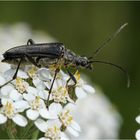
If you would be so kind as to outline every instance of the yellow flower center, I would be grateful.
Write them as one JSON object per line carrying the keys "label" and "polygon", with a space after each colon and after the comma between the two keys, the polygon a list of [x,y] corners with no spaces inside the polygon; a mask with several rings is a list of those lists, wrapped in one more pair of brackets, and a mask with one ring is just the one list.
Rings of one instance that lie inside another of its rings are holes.
{"label": "yellow flower center", "polygon": [[31,108],[34,110],[38,110],[40,106],[40,97],[38,96],[37,95],[35,99],[31,104]]}
{"label": "yellow flower center", "polygon": [[28,72],[28,74],[31,78],[35,78],[36,77],[37,69],[37,68],[33,66],[30,70],[28,70],[27,74]]}
{"label": "yellow flower center", "polygon": [[14,107],[12,103],[8,102],[7,101],[6,105],[3,106],[3,110],[5,115],[9,118],[12,118],[14,115]]}
{"label": "yellow flower center", "polygon": [[57,67],[56,64],[53,64],[49,66],[50,71],[55,71]]}
{"label": "yellow flower center", "polygon": [[62,87],[59,87],[56,91],[55,89],[52,93],[52,98],[53,98],[55,102],[59,102],[66,103],[68,94],[67,91],[67,89],[66,88],[61,86]]}
{"label": "yellow flower center", "polygon": [[80,74],[78,70],[77,70],[74,75],[74,77],[75,77],[77,82],[76,85],[77,86],[83,86],[84,82],[85,83],[82,79]]}
{"label": "yellow flower center", "polygon": [[59,59],[56,64],[51,64],[49,67],[50,71],[55,71],[57,69],[61,69],[62,66],[63,68],[64,61],[63,57],[62,59]]}
{"label": "yellow flower center", "polygon": [[63,125],[66,127],[70,124],[71,124],[71,123],[73,119],[72,115],[70,115],[70,110],[66,110],[60,114],[59,117]]}
{"label": "yellow flower center", "polygon": [[59,127],[55,126],[54,126],[50,128],[49,127],[45,134],[45,137],[50,139],[53,140],[60,140],[61,139],[60,136],[60,132],[61,132]]}
{"label": "yellow flower center", "polygon": [[17,77],[16,80],[16,85],[15,85],[17,90],[21,93],[24,93],[26,90],[28,84],[21,78]]}
{"label": "yellow flower center", "polygon": [[74,75],[74,77],[75,77],[78,82],[81,78],[79,71],[77,70]]}

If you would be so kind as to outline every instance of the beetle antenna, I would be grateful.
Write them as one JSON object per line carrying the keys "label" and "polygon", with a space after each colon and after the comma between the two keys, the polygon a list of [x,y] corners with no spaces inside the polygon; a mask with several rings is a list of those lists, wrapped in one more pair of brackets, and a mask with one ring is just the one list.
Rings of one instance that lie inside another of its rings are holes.
{"label": "beetle antenna", "polygon": [[123,72],[125,74],[127,83],[127,86],[129,89],[130,85],[130,80],[128,72],[123,68],[121,66],[114,64],[110,62],[102,61],[98,60],[94,60],[89,62],[90,63],[101,63],[113,66],[117,68]]}
{"label": "beetle antenna", "polygon": [[128,23],[124,23],[124,24],[120,26],[117,30],[117,31],[104,41],[102,45],[96,49],[93,56],[95,57],[103,48],[117,36],[124,28],[125,27],[129,24]]}

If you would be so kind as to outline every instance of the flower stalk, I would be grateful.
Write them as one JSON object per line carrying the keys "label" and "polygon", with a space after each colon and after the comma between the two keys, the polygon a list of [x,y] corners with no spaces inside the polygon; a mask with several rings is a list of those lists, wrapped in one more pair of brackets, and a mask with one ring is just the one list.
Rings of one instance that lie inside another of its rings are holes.
{"label": "flower stalk", "polygon": [[6,122],[6,127],[5,127],[7,131],[7,133],[9,137],[9,138],[14,139],[16,139],[17,131],[15,127],[15,124],[10,120],[8,120],[7,124]]}

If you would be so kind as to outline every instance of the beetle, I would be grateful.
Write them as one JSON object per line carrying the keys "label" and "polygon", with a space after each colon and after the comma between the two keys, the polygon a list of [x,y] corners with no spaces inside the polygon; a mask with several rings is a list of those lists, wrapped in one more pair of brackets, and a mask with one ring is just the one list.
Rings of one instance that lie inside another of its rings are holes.
{"label": "beetle", "polygon": [[125,23],[111,36],[94,52],[94,57],[85,57],[76,54],[70,50],[66,48],[65,48],[63,43],[57,43],[59,42],[53,43],[36,43],[31,39],[28,40],[26,45],[23,45],[12,48],[6,51],[3,55],[4,59],[1,61],[7,63],[17,65],[17,68],[14,75],[13,76],[10,81],[7,82],[3,85],[1,87],[9,83],[15,79],[16,79],[19,68],[22,65],[28,65],[32,64],[39,68],[42,67],[48,67],[52,65],[55,65],[56,67],[55,73],[52,82],[51,86],[49,90],[49,94],[48,99],[52,90],[55,79],[61,67],[61,66],[67,69],[67,71],[70,76],[70,77],[74,82],[76,85],[76,80],[72,73],[68,70],[68,67],[73,67],[75,68],[80,67],[92,70],[93,63],[102,63],[116,67],[125,73],[127,77],[128,85],[129,87],[129,77],[127,73],[122,67],[112,63],[104,61],[96,60],[94,60],[95,55],[97,55],[100,51],[103,48],[128,24],[126,23]]}

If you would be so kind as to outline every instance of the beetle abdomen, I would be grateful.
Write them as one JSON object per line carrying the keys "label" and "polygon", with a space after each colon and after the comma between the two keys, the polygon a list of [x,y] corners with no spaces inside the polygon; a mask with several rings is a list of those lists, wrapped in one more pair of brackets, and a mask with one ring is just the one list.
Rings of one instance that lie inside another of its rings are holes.
{"label": "beetle abdomen", "polygon": [[34,59],[35,63],[37,58],[38,58],[42,59],[47,60],[51,59],[51,61],[55,60],[54,62],[55,62],[57,58],[58,59],[63,56],[64,51],[64,47],[62,43],[45,43],[41,44],[25,45],[24,45],[12,48],[8,50],[3,54],[4,58],[3,62],[12,63],[10,64],[17,63],[21,58],[23,59],[22,62],[24,61],[24,63],[29,63],[30,60],[28,58]]}
{"label": "beetle abdomen", "polygon": [[43,57],[54,56],[58,57],[62,55],[64,48],[63,44],[61,43],[45,43],[43,44],[35,44],[27,46],[28,45],[24,45],[16,47],[13,48],[8,50],[3,54],[4,58],[18,58],[18,57],[20,58],[24,56],[29,55],[32,57],[36,57],[40,56]]}

